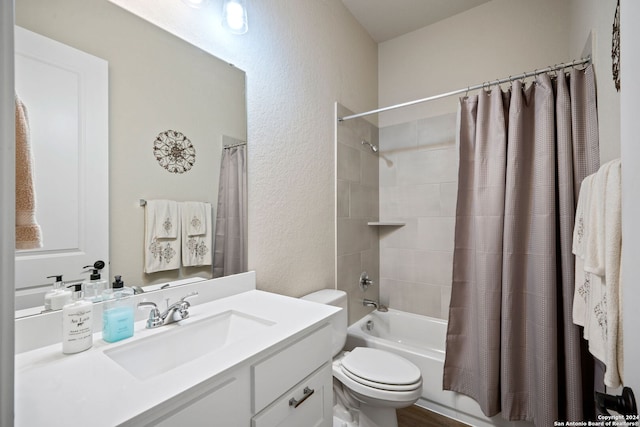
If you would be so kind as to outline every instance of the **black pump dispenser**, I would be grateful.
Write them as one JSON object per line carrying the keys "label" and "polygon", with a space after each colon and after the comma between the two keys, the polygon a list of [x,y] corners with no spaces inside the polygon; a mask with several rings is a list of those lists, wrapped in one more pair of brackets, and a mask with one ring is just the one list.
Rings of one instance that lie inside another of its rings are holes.
{"label": "black pump dispenser", "polygon": [[121,279],[121,275],[117,275],[115,276],[115,280],[112,284],[112,288],[115,289],[120,289],[124,288],[124,283]]}
{"label": "black pump dispenser", "polygon": [[62,282],[62,279],[63,275],[50,275],[52,276],[47,276],[47,278],[53,278],[57,279],[54,281],[58,282]]}
{"label": "black pump dispenser", "polygon": [[73,292],[78,292],[82,291],[82,283],[76,283],[66,286],[68,288],[73,288]]}
{"label": "black pump dispenser", "polygon": [[70,288],[72,291],[72,300],[76,301],[81,300],[82,300],[84,292],[83,291],[81,282],[77,283],[74,283],[66,286],[66,288]]}
{"label": "black pump dispenser", "polygon": [[88,268],[92,270],[92,274],[90,276],[90,280],[98,280],[101,278],[99,270],[104,269],[105,265],[104,261],[100,260],[97,260],[92,266],[90,265],[85,266],[82,268]]}

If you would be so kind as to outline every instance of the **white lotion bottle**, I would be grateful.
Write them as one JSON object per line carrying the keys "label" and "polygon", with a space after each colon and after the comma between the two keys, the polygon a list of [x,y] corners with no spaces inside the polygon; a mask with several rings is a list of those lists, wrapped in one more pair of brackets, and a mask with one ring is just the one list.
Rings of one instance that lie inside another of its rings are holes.
{"label": "white lotion bottle", "polygon": [[62,348],[64,354],[71,354],[81,352],[90,348],[93,344],[93,303],[83,299],[83,296],[81,284],[72,285],[75,289],[74,296],[74,301],[64,306],[62,310],[63,325],[62,326]]}
{"label": "white lotion bottle", "polygon": [[62,309],[64,305],[68,304],[72,299],[72,295],[71,291],[65,288],[62,279],[62,275],[56,275],[52,276],[48,276],[47,278],[51,278],[55,277],[56,279],[53,285],[53,288],[46,293],[44,299],[44,310],[58,310]]}

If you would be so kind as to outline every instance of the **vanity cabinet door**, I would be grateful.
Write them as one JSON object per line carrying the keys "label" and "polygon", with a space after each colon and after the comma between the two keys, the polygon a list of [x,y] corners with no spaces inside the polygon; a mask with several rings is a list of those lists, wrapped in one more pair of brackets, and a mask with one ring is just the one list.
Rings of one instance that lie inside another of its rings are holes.
{"label": "vanity cabinet door", "polygon": [[278,398],[331,359],[331,348],[332,330],[328,324],[289,345],[280,351],[257,363],[252,368],[252,372],[254,396],[254,403],[253,412],[257,413]]}
{"label": "vanity cabinet door", "polygon": [[331,363],[326,363],[317,371],[305,379],[274,402],[252,419],[252,427],[328,427],[332,425],[333,415],[332,371]]}
{"label": "vanity cabinet door", "polygon": [[170,410],[166,414],[147,425],[166,427],[184,426],[195,427],[209,427],[213,426],[230,427],[249,427],[251,418],[250,405],[250,392],[248,378],[248,369],[244,369],[229,377],[213,386],[196,393],[189,393],[189,396],[179,396],[161,406],[173,405],[175,409]]}

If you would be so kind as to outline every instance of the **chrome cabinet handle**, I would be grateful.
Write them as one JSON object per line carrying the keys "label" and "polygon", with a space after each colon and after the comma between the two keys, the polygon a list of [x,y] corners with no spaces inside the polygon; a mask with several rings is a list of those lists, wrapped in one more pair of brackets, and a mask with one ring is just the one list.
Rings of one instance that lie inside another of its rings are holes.
{"label": "chrome cabinet handle", "polygon": [[303,391],[303,395],[302,399],[298,401],[294,398],[289,399],[289,406],[293,406],[295,408],[294,409],[301,405],[303,403],[310,397],[314,394],[315,390],[308,388],[310,387],[305,387]]}

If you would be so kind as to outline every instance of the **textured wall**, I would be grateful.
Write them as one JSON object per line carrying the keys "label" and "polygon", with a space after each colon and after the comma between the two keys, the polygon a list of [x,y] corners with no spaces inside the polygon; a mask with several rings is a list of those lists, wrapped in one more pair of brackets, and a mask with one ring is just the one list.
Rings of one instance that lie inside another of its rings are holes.
{"label": "textured wall", "polygon": [[249,32],[241,37],[227,34],[219,26],[222,0],[214,0],[203,10],[190,9],[179,1],[158,3],[139,0],[112,0],[117,3],[162,26],[246,71],[247,75],[249,202],[249,268],[257,271],[258,288],[298,297],[316,289],[335,287],[335,246],[334,143],[335,121],[334,102],[338,101],[358,111],[375,108],[377,104],[377,46],[350,14],[340,0],[277,0],[248,2]]}
{"label": "textured wall", "polygon": [[[349,300],[349,324],[354,323],[372,310],[362,305],[364,297],[378,302],[380,294],[380,272],[379,227],[367,224],[378,221],[379,203],[379,176],[378,153],[374,153],[368,145],[362,145],[363,140],[378,146],[378,128],[362,118],[338,123],[337,127],[336,158],[337,194],[337,237],[336,241],[337,251],[337,288],[347,292]],[[366,271],[373,284],[364,292],[360,289],[359,280],[361,273]],[[354,113],[341,105],[337,105],[338,118]]]}

